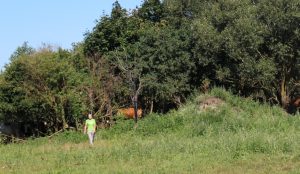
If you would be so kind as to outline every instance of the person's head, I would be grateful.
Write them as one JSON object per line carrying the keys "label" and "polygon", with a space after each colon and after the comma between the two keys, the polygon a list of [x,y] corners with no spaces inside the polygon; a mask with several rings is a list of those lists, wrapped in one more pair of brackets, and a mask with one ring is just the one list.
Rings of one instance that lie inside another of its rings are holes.
{"label": "person's head", "polygon": [[92,119],[92,114],[90,112],[88,115],[89,120],[90,119]]}

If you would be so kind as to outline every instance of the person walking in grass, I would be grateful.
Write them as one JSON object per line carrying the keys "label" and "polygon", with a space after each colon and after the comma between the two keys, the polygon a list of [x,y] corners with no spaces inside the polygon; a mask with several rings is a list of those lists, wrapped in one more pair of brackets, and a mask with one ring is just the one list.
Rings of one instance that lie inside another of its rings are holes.
{"label": "person walking in grass", "polygon": [[88,118],[85,123],[84,130],[84,134],[86,134],[87,132],[88,136],[90,145],[93,145],[94,141],[94,138],[96,130],[96,123],[95,118],[94,120],[91,113],[90,115],[89,113]]}

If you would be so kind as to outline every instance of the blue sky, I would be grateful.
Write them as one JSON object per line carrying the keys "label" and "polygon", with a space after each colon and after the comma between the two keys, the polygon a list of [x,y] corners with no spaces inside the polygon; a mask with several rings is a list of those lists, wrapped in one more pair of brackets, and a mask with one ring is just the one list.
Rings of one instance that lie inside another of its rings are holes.
{"label": "blue sky", "polygon": [[[65,48],[71,48],[71,43],[82,41],[84,36],[82,35],[87,31],[91,30],[95,25],[95,20],[100,18],[104,14],[109,14],[111,11],[112,5],[116,0],[0,0],[0,69],[2,69],[5,64],[9,63],[9,57],[14,52],[17,47],[22,45],[26,41],[28,41],[29,45],[35,48],[40,47],[44,43]],[[141,4],[143,0],[119,0],[119,3],[125,8],[132,9]]]}

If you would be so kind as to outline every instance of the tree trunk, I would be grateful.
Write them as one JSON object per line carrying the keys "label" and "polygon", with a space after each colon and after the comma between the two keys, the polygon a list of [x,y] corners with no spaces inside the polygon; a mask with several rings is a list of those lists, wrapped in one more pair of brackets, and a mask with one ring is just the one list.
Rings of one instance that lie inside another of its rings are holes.
{"label": "tree trunk", "polygon": [[[112,114],[113,116],[112,111],[112,105],[110,97],[108,95],[107,102],[107,114],[105,114],[109,116],[108,122],[109,121],[108,123],[110,124],[112,121]],[[106,119],[105,121],[107,121]]]}
{"label": "tree trunk", "polygon": [[283,108],[287,108],[289,102],[289,98],[287,90],[286,79],[286,75],[284,74],[282,78],[280,89],[281,104]]}
{"label": "tree trunk", "polygon": [[88,89],[89,104],[90,105],[89,108],[90,106],[90,111],[93,111],[95,106],[94,99],[94,93],[93,89]]}
{"label": "tree trunk", "polygon": [[62,118],[63,130],[64,130],[68,127],[67,122],[65,117],[65,113],[64,108],[62,103],[61,102],[60,110],[61,120]]}
{"label": "tree trunk", "polygon": [[136,125],[138,120],[138,116],[137,109],[138,111],[137,100],[138,98],[137,93],[133,98],[134,112],[134,118]]}
{"label": "tree trunk", "polygon": [[78,119],[77,118],[73,118],[75,119],[75,128],[77,132],[79,130],[79,126]]}
{"label": "tree trunk", "polygon": [[151,102],[150,107],[150,114],[152,114],[154,105],[154,103],[153,99],[149,102]]}
{"label": "tree trunk", "polygon": [[64,130],[67,126],[66,117],[65,119],[64,105],[63,100],[61,96],[58,96],[56,99],[55,108],[55,112],[57,119],[58,122],[56,123],[58,124],[57,127],[60,127],[62,123],[62,129]]}

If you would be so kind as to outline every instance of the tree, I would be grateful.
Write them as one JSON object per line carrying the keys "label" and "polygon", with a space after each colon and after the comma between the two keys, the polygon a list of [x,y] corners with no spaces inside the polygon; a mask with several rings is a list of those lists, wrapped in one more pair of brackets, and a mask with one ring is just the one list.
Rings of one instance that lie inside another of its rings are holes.
{"label": "tree", "polygon": [[297,0],[293,0],[289,1],[283,0],[276,1],[272,0],[273,1],[262,1],[258,5],[259,8],[258,13],[258,20],[265,25],[268,31],[264,36],[265,43],[264,48],[264,52],[272,58],[276,64],[277,73],[276,74],[276,79],[275,87],[279,95],[281,105],[286,108],[290,100],[290,95],[296,85],[297,81],[299,77],[299,62],[300,58],[298,49],[300,41],[299,29],[300,23],[300,19],[298,15],[300,10],[299,3]]}
{"label": "tree", "polygon": [[194,68],[194,63],[191,59],[190,49],[191,45],[190,41],[189,30],[185,28],[178,30],[172,27],[152,27],[144,31],[140,40],[139,47],[140,57],[145,63],[143,73],[144,83],[144,96],[150,99],[150,103],[156,103],[156,111],[159,107],[163,112],[175,106],[179,106],[184,99],[191,91],[190,81],[192,69]]}
{"label": "tree", "polygon": [[164,7],[160,0],[145,0],[142,5],[138,10],[138,17],[142,18],[141,19],[150,21],[156,23],[156,22],[160,22],[163,17],[164,17],[165,13]]}
{"label": "tree", "polygon": [[26,125],[30,125],[32,133],[36,135],[41,133],[46,134],[56,131],[60,129],[64,129],[70,126],[77,126],[82,113],[85,108],[82,102],[84,96],[80,95],[78,87],[83,81],[82,76],[78,74],[68,60],[70,53],[60,49],[59,51],[55,52],[43,49],[42,51],[37,52],[33,55],[23,55],[13,60],[9,66],[6,69],[3,75],[3,79],[0,85],[1,96],[0,99],[0,109],[6,123],[17,123],[23,126]]}
{"label": "tree", "polygon": [[115,96],[120,88],[120,79],[118,75],[119,70],[115,63],[109,55],[113,52],[122,49],[126,44],[136,41],[136,32],[133,30],[129,30],[126,28],[131,28],[135,26],[137,22],[131,21],[132,23],[128,22],[128,16],[125,9],[123,9],[117,1],[113,5],[113,7],[111,15],[102,17],[100,21],[97,23],[92,32],[86,34],[83,46],[83,51],[88,61],[89,67],[89,71],[92,76],[88,91],[90,99],[91,107],[90,105],[91,110],[100,115],[104,114],[104,116],[109,118],[109,120],[112,120],[113,107],[112,104],[117,102],[114,102]]}
{"label": "tree", "polygon": [[11,56],[10,59],[12,61],[22,55],[30,55],[34,53],[35,51],[35,49],[30,46],[29,46],[28,42],[24,42],[21,47],[20,45],[14,52]]}
{"label": "tree", "polygon": [[[85,55],[91,58],[91,57],[95,56],[99,58],[100,58],[106,53],[113,50],[118,49],[121,45],[125,45],[127,42],[126,38],[122,37],[125,33],[124,32],[124,28],[126,28],[126,23],[127,17],[126,10],[122,8],[118,2],[117,0],[113,5],[113,8],[110,16],[103,16],[97,23],[92,32],[85,33],[84,46],[83,50]],[[128,38],[129,40],[132,38]]]}

